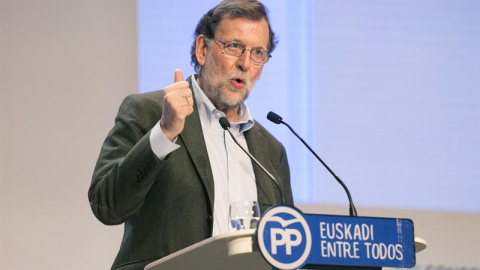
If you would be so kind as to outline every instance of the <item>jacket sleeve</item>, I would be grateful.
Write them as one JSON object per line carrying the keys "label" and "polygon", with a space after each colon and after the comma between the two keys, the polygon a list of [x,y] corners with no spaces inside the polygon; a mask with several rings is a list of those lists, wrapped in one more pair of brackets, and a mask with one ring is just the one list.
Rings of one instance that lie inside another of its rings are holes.
{"label": "jacket sleeve", "polygon": [[91,208],[95,216],[103,223],[109,225],[120,224],[133,215],[141,208],[150,189],[157,180],[156,176],[162,167],[162,163],[152,151],[149,138],[151,128],[159,121],[161,114],[161,106],[148,103],[141,95],[131,95],[126,98],[121,105],[115,121],[115,125],[109,133],[102,146],[94,171],[88,195]]}

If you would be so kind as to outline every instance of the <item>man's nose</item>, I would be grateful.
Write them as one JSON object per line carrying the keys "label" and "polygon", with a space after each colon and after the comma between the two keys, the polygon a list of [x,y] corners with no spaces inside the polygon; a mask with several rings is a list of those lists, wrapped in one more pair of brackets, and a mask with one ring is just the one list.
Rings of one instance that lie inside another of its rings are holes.
{"label": "man's nose", "polygon": [[245,52],[238,58],[237,62],[237,66],[240,70],[245,71],[246,71],[250,68],[251,64],[251,51],[249,50],[245,50]]}

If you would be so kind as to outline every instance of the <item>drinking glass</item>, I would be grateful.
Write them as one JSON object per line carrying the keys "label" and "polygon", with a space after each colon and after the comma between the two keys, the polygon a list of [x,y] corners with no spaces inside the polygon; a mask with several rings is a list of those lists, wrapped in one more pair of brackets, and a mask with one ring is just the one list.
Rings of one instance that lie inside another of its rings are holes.
{"label": "drinking glass", "polygon": [[258,203],[255,201],[241,201],[239,202],[234,202],[230,204],[229,215],[231,224],[233,228],[233,231],[238,231],[252,229],[256,229],[258,222],[260,218],[260,211]]}

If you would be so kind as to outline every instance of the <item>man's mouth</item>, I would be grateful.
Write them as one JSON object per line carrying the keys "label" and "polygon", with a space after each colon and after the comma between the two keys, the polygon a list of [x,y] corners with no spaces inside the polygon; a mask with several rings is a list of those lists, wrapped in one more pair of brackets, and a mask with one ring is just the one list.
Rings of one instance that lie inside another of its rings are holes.
{"label": "man's mouth", "polygon": [[245,80],[241,78],[233,78],[232,81],[233,86],[236,88],[241,88],[245,86]]}

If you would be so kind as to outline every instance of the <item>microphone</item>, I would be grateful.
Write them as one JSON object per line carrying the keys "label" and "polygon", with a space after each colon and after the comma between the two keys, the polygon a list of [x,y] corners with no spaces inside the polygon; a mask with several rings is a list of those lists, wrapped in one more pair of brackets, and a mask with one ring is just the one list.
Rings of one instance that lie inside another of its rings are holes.
{"label": "microphone", "polygon": [[350,193],[347,187],[344,183],[328,166],[312,149],[286,122],[282,121],[282,117],[275,113],[271,111],[267,114],[267,119],[274,123],[279,124],[281,123],[287,126],[292,132],[310,151],[324,166],[330,173],[338,182],[344,189],[348,197],[349,203],[350,205],[349,214],[354,217],[358,216],[357,212],[355,207]]}
{"label": "microphone", "polygon": [[261,168],[266,175],[270,178],[277,188],[280,194],[281,198],[282,204],[286,204],[280,187],[278,182],[271,173],[270,173],[257,161],[255,157],[248,152],[245,148],[240,145],[234,136],[229,129],[230,127],[230,123],[226,117],[222,117],[218,120],[223,129],[227,131],[230,135],[233,140],[250,158],[257,166]]}

